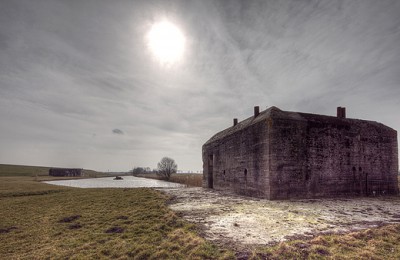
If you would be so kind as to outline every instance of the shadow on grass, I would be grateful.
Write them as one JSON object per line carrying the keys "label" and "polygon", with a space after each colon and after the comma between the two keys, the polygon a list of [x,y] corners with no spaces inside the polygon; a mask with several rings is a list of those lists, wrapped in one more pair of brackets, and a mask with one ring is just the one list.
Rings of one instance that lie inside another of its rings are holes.
{"label": "shadow on grass", "polygon": [[67,217],[66,217],[59,220],[58,222],[61,223],[69,223],[74,221],[80,218],[82,216],[80,215],[75,215]]}
{"label": "shadow on grass", "polygon": [[120,227],[116,226],[117,227],[113,227],[111,228],[106,230],[105,233],[123,233],[124,231],[124,229]]}

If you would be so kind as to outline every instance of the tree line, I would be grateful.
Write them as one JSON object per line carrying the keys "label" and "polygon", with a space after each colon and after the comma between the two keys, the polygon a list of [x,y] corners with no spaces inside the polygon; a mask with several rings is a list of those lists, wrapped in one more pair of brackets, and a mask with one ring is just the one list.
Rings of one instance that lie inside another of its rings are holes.
{"label": "tree line", "polygon": [[157,168],[158,169],[150,169],[150,167],[134,167],[131,172],[133,174],[131,175],[147,174],[154,173],[161,177],[162,179],[169,180],[172,174],[175,174],[177,171],[177,167],[178,167],[174,160],[174,159],[167,157],[163,157],[159,163],[158,161]]}

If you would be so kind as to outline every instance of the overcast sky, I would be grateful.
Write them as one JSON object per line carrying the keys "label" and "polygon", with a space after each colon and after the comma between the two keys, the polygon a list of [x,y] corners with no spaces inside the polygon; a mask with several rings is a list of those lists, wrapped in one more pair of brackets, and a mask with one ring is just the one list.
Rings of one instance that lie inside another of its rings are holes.
{"label": "overcast sky", "polygon": [[[181,170],[202,170],[201,147],[213,134],[230,126],[234,117],[238,117],[239,121],[253,115],[253,106],[259,105],[262,110],[273,105],[283,110],[335,115],[337,106],[346,106],[348,117],[379,121],[395,129],[400,130],[400,1],[372,0],[342,1],[338,0],[188,1],[161,1],[39,0],[0,0],[0,163],[73,167],[115,171],[128,170],[135,166],[147,166],[154,168],[163,155],[174,158]],[[159,62],[148,48],[147,36],[152,24],[167,19],[181,30],[185,38],[185,49],[180,61],[168,66]]]}

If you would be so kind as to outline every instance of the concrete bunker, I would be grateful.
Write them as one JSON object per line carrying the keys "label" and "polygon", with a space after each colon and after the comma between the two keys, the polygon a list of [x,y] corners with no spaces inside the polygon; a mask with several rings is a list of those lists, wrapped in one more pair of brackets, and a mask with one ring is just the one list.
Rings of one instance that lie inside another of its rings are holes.
{"label": "concrete bunker", "polygon": [[50,168],[49,171],[49,176],[62,177],[77,177],[82,176],[82,169],[78,168]]}
{"label": "concrete bunker", "polygon": [[259,107],[255,107],[253,116],[239,122],[235,118],[232,126],[216,134],[204,144],[202,149],[203,163],[203,187],[219,190],[228,190],[238,194],[271,199],[310,198],[321,197],[350,196],[354,195],[359,196],[398,194],[398,154],[397,131],[378,122],[346,118],[346,111],[344,107],[337,107],[337,117],[287,111],[283,111],[276,107],[272,107],[260,112]]}

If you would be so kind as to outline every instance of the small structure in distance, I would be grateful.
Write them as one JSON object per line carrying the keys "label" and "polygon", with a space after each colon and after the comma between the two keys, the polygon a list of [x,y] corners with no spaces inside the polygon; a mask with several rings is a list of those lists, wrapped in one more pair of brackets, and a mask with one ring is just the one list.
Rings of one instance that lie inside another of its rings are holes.
{"label": "small structure in distance", "polygon": [[75,177],[82,176],[82,169],[78,168],[50,168],[49,170],[49,174],[50,176],[61,177]]}

